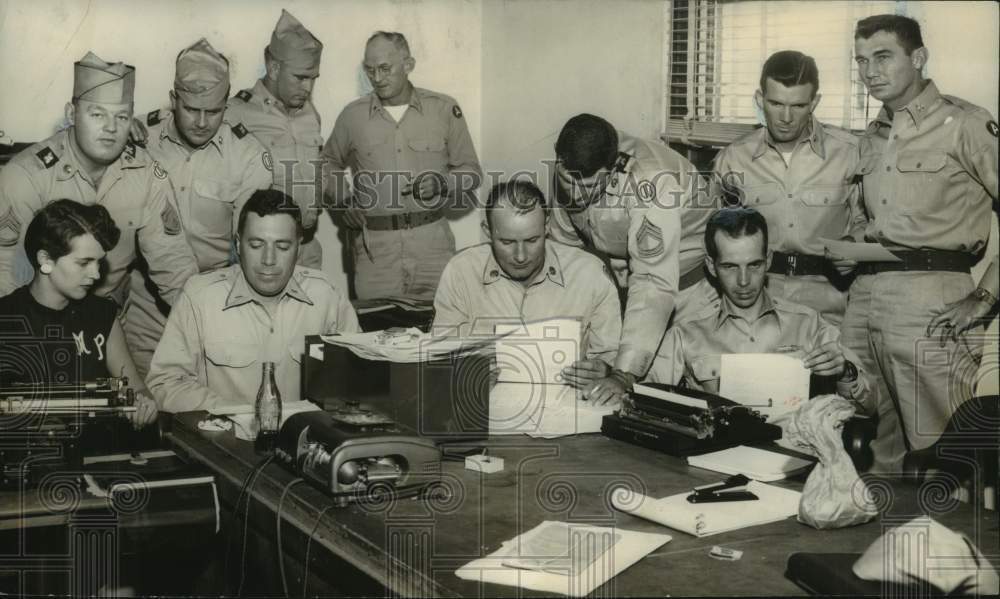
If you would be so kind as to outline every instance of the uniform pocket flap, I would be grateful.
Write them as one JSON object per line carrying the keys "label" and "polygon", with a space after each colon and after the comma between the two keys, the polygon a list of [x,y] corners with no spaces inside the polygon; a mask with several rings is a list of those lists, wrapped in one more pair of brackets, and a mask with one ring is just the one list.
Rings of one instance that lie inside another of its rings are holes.
{"label": "uniform pocket flap", "polygon": [[898,158],[897,167],[900,172],[936,172],[944,168],[947,162],[947,157],[944,152],[931,150],[924,151],[912,151],[901,153]]}

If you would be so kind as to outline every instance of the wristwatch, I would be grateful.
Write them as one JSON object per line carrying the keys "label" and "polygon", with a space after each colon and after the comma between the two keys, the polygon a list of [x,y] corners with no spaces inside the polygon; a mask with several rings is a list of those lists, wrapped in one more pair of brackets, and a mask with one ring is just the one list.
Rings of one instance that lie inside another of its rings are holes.
{"label": "wristwatch", "polygon": [[974,298],[987,304],[991,307],[997,303],[997,298],[987,289],[980,287],[976,287],[971,294]]}

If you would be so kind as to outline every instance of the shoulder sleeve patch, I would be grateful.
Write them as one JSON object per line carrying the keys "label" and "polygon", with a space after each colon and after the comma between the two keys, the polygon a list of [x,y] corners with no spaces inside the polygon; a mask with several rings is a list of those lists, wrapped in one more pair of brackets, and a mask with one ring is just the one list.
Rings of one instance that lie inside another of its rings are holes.
{"label": "shoulder sleeve patch", "polygon": [[266,151],[262,153],[262,159],[263,165],[267,171],[273,171],[273,160],[270,152]]}
{"label": "shoulder sleeve patch", "polygon": [[146,122],[148,126],[154,126],[160,123],[161,119],[160,110],[158,109],[149,113],[147,116]]}
{"label": "shoulder sleeve patch", "polygon": [[660,227],[651,223],[645,215],[641,224],[636,234],[636,251],[638,256],[645,259],[654,258],[661,255],[664,251],[664,242],[663,233]]}
{"label": "shoulder sleeve patch", "polygon": [[58,162],[58,158],[51,148],[46,147],[35,154],[41,161],[45,168],[50,168]]}
{"label": "shoulder sleeve patch", "polygon": [[232,130],[236,137],[240,139],[244,138],[249,132],[242,123],[235,124],[237,125],[232,126]]}
{"label": "shoulder sleeve patch", "polygon": [[455,118],[462,118],[463,114],[460,108],[457,104],[456,104],[452,106],[452,113]]}
{"label": "shoulder sleeve patch", "polygon": [[163,180],[167,179],[167,173],[158,162],[154,161],[153,164],[153,173],[156,178]]}
{"label": "shoulder sleeve patch", "polygon": [[1000,127],[998,127],[998,122],[991,120],[986,123],[986,128],[989,133],[994,137],[998,137],[998,133],[1000,133]]}
{"label": "shoulder sleeve patch", "polygon": [[623,152],[619,152],[616,158],[613,170],[618,172],[625,173],[627,168],[628,163],[631,158],[629,154]]}
{"label": "shoulder sleeve patch", "polygon": [[181,230],[181,226],[178,214],[171,204],[167,203],[162,212],[160,212],[165,234],[173,236],[179,234]]}
{"label": "shoulder sleeve patch", "polygon": [[17,245],[20,239],[21,228],[22,224],[14,210],[13,206],[9,206],[5,214],[0,217],[0,247],[12,247]]}
{"label": "shoulder sleeve patch", "polygon": [[245,102],[249,102],[252,97],[252,93],[248,90],[242,90],[236,94],[236,97]]}

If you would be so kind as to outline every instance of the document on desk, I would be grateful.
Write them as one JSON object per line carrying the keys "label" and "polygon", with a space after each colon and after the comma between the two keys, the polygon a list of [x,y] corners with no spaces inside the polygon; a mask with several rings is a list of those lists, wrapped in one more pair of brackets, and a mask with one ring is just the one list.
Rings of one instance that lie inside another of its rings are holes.
{"label": "document on desk", "polygon": [[899,262],[902,260],[879,243],[872,243],[854,242],[820,238],[824,246],[832,255],[850,259],[860,262]]}
{"label": "document on desk", "polygon": [[614,412],[615,406],[598,406],[580,398],[580,391],[567,385],[500,382],[491,389],[489,409],[490,435],[524,434],[538,438],[555,438],[568,435],[600,432],[603,417]]}
{"label": "document on desk", "polygon": [[534,528],[502,544],[500,549],[485,557],[473,561],[455,571],[458,577],[467,580],[493,583],[577,597],[585,596],[650,553],[671,540],[670,535],[630,531],[617,528],[593,526],[554,521],[545,521]]}
{"label": "document on desk", "polygon": [[492,348],[497,338],[491,336],[471,337],[466,338],[434,336],[412,327],[403,333],[389,333],[385,331],[331,335],[324,335],[320,338],[327,343],[347,348],[359,357],[369,360],[403,363],[416,363],[429,361],[440,357],[459,356],[481,351],[485,348]]}
{"label": "document on desk", "polygon": [[785,454],[742,445],[718,451],[687,458],[688,464],[700,468],[731,475],[743,474],[749,478],[763,482],[770,482],[783,479],[810,467],[814,462]]}
{"label": "document on desk", "polygon": [[810,371],[805,367],[801,357],[782,354],[722,354],[721,359],[720,388],[719,395],[758,410],[770,420],[778,415],[792,411],[809,398]]}
{"label": "document on desk", "polygon": [[692,492],[686,492],[659,499],[654,499],[627,489],[617,489],[612,494],[612,505],[619,510],[698,537],[702,537],[783,520],[797,514],[802,493],[752,480],[747,486],[747,490],[757,496],[758,500],[698,503],[687,502],[687,498]]}
{"label": "document on desk", "polygon": [[579,319],[558,318],[524,323],[495,325],[497,366],[500,371],[498,381],[537,384],[563,384],[561,370],[577,361],[581,353],[582,324]]}

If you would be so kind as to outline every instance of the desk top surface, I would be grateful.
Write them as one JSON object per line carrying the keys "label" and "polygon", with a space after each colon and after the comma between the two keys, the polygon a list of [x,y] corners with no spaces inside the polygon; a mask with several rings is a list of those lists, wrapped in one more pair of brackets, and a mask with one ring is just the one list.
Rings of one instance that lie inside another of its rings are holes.
{"label": "desk top surface", "polygon": [[[493,438],[487,443],[490,453],[505,459],[505,474],[486,475],[466,470],[460,461],[445,461],[442,467],[443,483],[451,492],[430,500],[403,499],[393,502],[328,509],[316,529],[313,541],[402,595],[522,596],[525,590],[460,580],[453,572],[463,564],[497,550],[502,543],[548,519],[670,534],[673,539],[594,592],[603,596],[802,595],[802,590],[784,576],[788,556],[793,552],[861,553],[887,528],[925,513],[945,525],[964,533],[990,558],[1000,557],[997,511],[979,510],[943,497],[932,488],[917,487],[900,479],[883,478],[891,486],[876,492],[883,514],[863,526],[827,531],[815,530],[792,519],[698,539],[612,509],[609,492],[623,483],[652,497],[664,497],[723,479],[724,475],[688,466],[685,460],[593,434],[549,440],[533,439],[524,436]],[[237,489],[258,459],[251,443],[237,440],[231,432],[201,432],[196,426],[205,413],[176,414],[171,436],[176,446],[209,466]],[[310,534],[320,511],[333,503],[328,497],[304,483],[290,488],[281,510],[289,523]],[[275,510],[283,488],[296,477],[276,464],[267,465],[253,487],[254,497]],[[717,561],[707,554],[714,544],[744,551],[741,561]],[[780,483],[801,489],[803,477]]]}

